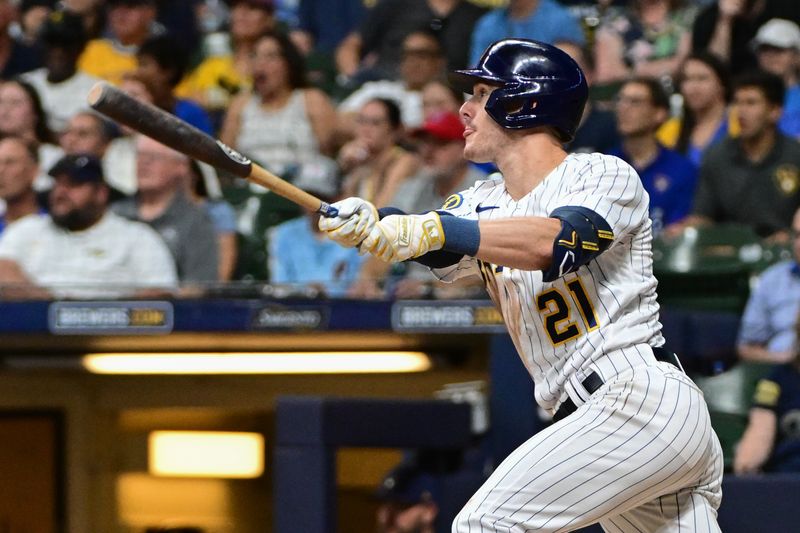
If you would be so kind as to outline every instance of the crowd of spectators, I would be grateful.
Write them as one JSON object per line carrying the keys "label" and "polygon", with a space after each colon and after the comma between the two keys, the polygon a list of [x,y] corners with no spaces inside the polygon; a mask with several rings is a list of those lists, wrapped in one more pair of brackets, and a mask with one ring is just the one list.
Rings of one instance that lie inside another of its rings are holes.
{"label": "crowd of spectators", "polygon": [[[0,298],[99,298],[196,295],[221,283],[272,283],[327,297],[402,298],[473,296],[479,287],[469,283],[445,290],[432,285],[422,267],[413,264],[390,268],[320,237],[314,212],[288,220],[278,208],[262,216],[272,197],[266,190],[215,170],[89,110],[85,95],[102,79],[216,137],[282,177],[329,203],[352,195],[414,213],[434,209],[495,170],[463,160],[462,94],[447,85],[446,71],[473,65],[490,43],[505,37],[531,38],[557,44],[582,66],[592,93],[570,151],[612,153],[634,165],[649,195],[654,235],[672,240],[688,229],[724,223],[742,224],[767,241],[791,247],[795,257],[766,270],[752,294],[743,318],[738,347],[740,359],[782,364],[758,387],[750,425],[736,458],[735,471],[798,470],[798,344],[796,328],[800,295],[800,1],[791,0],[0,0]],[[252,247],[242,243],[258,243],[264,275],[250,273]]]}
{"label": "crowd of spectators", "polygon": [[[97,80],[107,81],[217,137],[279,175],[333,199],[357,195],[381,205],[400,204],[409,211],[424,210],[493,171],[459,159],[457,116],[464,96],[448,87],[445,72],[474,63],[488,44],[503,37],[526,37],[556,43],[585,69],[592,96],[571,151],[605,151],[626,159],[638,170],[649,193],[654,233],[668,239],[689,227],[732,222],[748,225],[763,238],[789,245],[793,213],[800,207],[800,3],[789,0],[343,0],[172,0],[2,0],[0,4],[0,159],[4,227],[25,216],[46,216],[55,180],[50,169],[65,155],[93,157],[102,162],[104,182],[126,196],[109,206],[110,211],[153,226],[170,251],[180,285],[244,281],[313,284],[329,295],[376,296],[429,295],[431,290],[402,279],[416,274],[376,268],[370,261],[345,261],[347,267],[316,268],[290,277],[286,261],[296,251],[292,231],[303,235],[311,255],[315,238],[306,221],[274,229],[285,220],[257,215],[269,193],[183,157],[87,109],[85,95]],[[244,269],[251,249],[240,244],[247,238],[260,239],[267,276],[255,277]],[[297,268],[310,268],[310,261],[300,260]]]}
{"label": "crowd of spectators", "polygon": [[[650,192],[655,233],[679,233],[686,225],[737,221],[752,226],[761,236],[787,242],[792,214],[800,204],[800,152],[795,138],[800,134],[800,29],[797,3],[784,0],[644,0],[583,2],[562,0],[398,0],[321,2],[308,0],[157,1],[153,0],[0,1],[0,137],[20,140],[36,152],[37,175],[30,186],[43,213],[54,181],[48,170],[64,155],[90,155],[102,161],[105,180],[128,197],[111,208],[157,227],[168,212],[174,220],[159,232],[174,255],[180,281],[206,283],[247,279],[237,241],[244,232],[260,232],[272,266],[287,252],[270,240],[268,228],[239,223],[246,201],[226,203],[226,193],[234,179],[177,157],[85,108],[85,94],[98,79],[107,81],[213,135],[289,180],[296,179],[306,167],[336,165],[336,197],[359,195],[381,206],[399,202],[408,210],[431,209],[433,176],[448,172],[435,166],[455,130],[415,135],[423,125],[430,130],[432,116],[456,116],[463,98],[444,81],[447,70],[473,64],[487,45],[508,35],[557,43],[583,66],[594,94],[571,150],[612,152],[634,164]],[[188,247],[178,245],[187,229],[203,220],[203,256],[187,263]],[[491,171],[462,161],[468,181],[450,180],[461,188]],[[15,200],[10,198],[6,222],[16,216]],[[183,212],[197,212],[197,222],[182,221]],[[427,189],[425,202],[408,201]],[[265,191],[253,186],[249,196],[262,197]],[[353,278],[362,286],[369,269]],[[161,181],[163,192],[154,193],[153,183]],[[318,190],[330,189],[326,183],[311,184]]]}

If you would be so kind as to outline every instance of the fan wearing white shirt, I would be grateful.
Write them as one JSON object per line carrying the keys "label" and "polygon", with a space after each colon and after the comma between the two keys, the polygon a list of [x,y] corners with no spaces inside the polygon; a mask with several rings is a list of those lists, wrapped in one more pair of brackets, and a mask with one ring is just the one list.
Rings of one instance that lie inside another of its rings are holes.
{"label": "fan wearing white shirt", "polygon": [[117,193],[104,181],[100,160],[88,154],[65,155],[50,171],[55,182],[49,196],[50,215],[29,215],[8,226],[0,238],[0,292],[4,298],[115,298],[137,296],[160,296],[168,294],[177,286],[176,268],[169,250],[156,232],[145,224],[127,220],[108,211],[109,199]]}
{"label": "fan wearing white shirt", "polygon": [[77,69],[77,61],[87,42],[87,36],[80,16],[70,11],[52,11],[43,25],[39,38],[44,50],[44,67],[25,73],[21,77],[36,89],[41,98],[48,122],[48,126],[54,131],[60,133],[65,129],[70,118],[78,112],[87,108],[86,95],[91,88],[100,79]]}

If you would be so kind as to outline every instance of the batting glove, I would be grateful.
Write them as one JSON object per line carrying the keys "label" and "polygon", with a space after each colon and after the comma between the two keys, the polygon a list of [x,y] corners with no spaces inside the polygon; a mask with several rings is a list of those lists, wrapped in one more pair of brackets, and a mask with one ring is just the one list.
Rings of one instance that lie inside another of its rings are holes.
{"label": "batting glove", "polygon": [[346,247],[355,247],[361,244],[369,234],[378,220],[378,212],[374,205],[367,201],[356,197],[351,197],[331,205],[339,210],[338,216],[332,218],[320,217],[318,228],[331,239]]}
{"label": "batting glove", "polygon": [[391,215],[384,218],[375,224],[372,230],[359,247],[360,253],[369,253],[386,262],[399,262],[418,257],[432,251],[439,250],[443,247],[445,239],[440,217],[435,211],[420,215]]}

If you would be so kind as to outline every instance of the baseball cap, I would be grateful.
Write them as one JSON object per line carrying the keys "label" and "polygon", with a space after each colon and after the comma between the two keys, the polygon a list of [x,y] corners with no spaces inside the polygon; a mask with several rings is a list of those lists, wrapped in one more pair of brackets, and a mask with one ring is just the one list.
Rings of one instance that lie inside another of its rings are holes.
{"label": "baseball cap", "polygon": [[58,10],[50,13],[44,23],[41,30],[40,37],[43,42],[52,45],[65,45],[69,46],[78,45],[82,45],[86,42],[87,38],[86,32],[83,23],[82,17],[74,12]]}
{"label": "baseball cap", "polygon": [[784,19],[774,18],[765,23],[758,29],[757,33],[752,42],[752,46],[756,48],[763,45],[786,49],[793,48],[800,51],[800,28],[795,22]]}
{"label": "baseball cap", "polygon": [[382,481],[376,492],[376,497],[383,501],[392,501],[408,505],[427,500],[436,501],[440,495],[439,482],[433,474],[425,471],[412,462],[403,462],[389,472]]}
{"label": "baseball cap", "polygon": [[73,183],[102,183],[110,188],[112,200],[124,197],[123,193],[108,183],[105,179],[101,160],[95,156],[90,154],[69,154],[64,156],[53,165],[48,172],[49,175],[55,177],[63,175],[67,175]]}
{"label": "baseball cap", "polygon": [[412,136],[417,137],[423,137],[427,136],[432,137],[438,140],[447,141],[463,140],[463,135],[465,127],[460,118],[457,114],[450,112],[440,112],[432,115],[425,120],[422,126],[412,132]]}

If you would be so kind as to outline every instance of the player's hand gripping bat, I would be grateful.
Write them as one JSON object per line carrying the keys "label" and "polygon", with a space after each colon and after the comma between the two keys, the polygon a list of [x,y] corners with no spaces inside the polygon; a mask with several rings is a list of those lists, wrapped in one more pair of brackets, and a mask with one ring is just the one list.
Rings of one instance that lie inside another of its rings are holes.
{"label": "player's hand gripping bat", "polygon": [[337,209],[273,174],[226,145],[178,118],[154,106],[138,100],[105,82],[97,82],[90,91],[87,98],[89,104],[92,108],[125,125],[165,145],[190,157],[254,182],[303,207],[320,213],[326,217],[335,217],[339,214]]}

